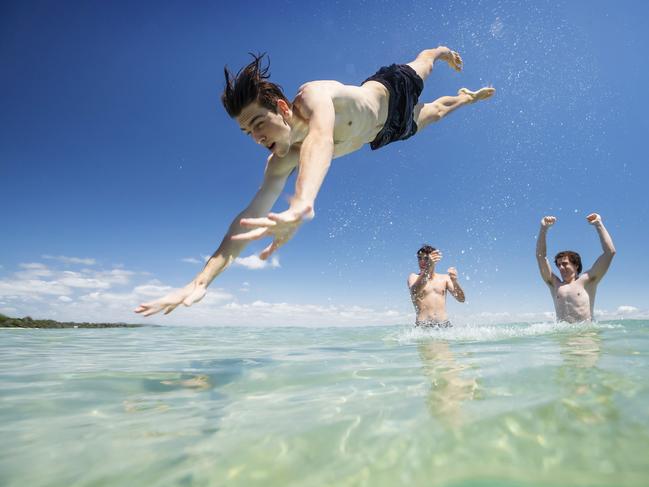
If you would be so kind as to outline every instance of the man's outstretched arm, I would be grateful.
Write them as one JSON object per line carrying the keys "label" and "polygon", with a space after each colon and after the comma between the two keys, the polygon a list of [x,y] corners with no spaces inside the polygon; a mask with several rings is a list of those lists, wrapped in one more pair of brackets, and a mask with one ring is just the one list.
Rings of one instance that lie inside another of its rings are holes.
{"label": "man's outstretched arm", "polygon": [[547,259],[547,247],[546,238],[548,229],[556,222],[556,218],[552,216],[545,216],[541,221],[541,225],[537,239],[536,248],[536,254],[537,262],[542,279],[549,285],[553,285],[555,277],[552,272],[551,267]]}
{"label": "man's outstretched arm", "polygon": [[315,200],[330,166],[334,149],[333,135],[335,120],[335,113],[332,98],[328,92],[307,85],[300,93],[296,99],[293,109],[308,121],[308,133],[301,145],[299,156],[299,168],[294,195],[291,199],[288,210],[278,214],[272,213],[263,218],[252,218],[241,220],[242,225],[255,229],[235,237],[240,240],[253,240],[272,233],[274,241],[259,256],[265,260],[276,250],[290,240],[304,220],[313,218]]}
{"label": "man's outstretched arm", "polygon": [[258,217],[268,213],[284,188],[286,181],[297,161],[297,156],[290,154],[280,161],[274,160],[272,155],[269,159],[262,184],[251,202],[245,210],[235,217],[221,243],[199,274],[188,284],[184,287],[173,291],[160,299],[142,304],[136,308],[135,312],[147,316],[163,311],[168,314],[181,304],[189,306],[199,301],[205,296],[207,288],[212,281],[231,264],[246,246],[248,242],[235,240],[232,237],[245,231],[240,224],[241,218]]}
{"label": "man's outstretched arm", "polygon": [[587,216],[587,221],[595,227],[598,233],[603,252],[595,262],[591,269],[587,272],[590,279],[598,282],[606,273],[611,263],[616,252],[612,239],[610,236],[603,223],[600,215],[596,213],[593,213]]}

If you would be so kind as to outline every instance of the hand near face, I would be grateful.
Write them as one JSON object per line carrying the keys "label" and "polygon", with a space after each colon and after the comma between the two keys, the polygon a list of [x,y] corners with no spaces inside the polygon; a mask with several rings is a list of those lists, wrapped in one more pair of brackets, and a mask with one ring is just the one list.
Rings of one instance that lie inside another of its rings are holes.
{"label": "hand near face", "polygon": [[457,279],[457,269],[454,267],[450,267],[447,271],[448,274],[451,280],[456,281]]}
{"label": "hand near face", "polygon": [[429,254],[429,258],[432,263],[435,264],[440,261],[441,261],[442,257],[442,255],[441,251],[437,250],[436,250]]}
{"label": "hand near face", "polygon": [[602,220],[600,215],[596,213],[590,213],[586,218],[588,222],[589,223],[593,225],[602,223]]}
{"label": "hand near face", "polygon": [[255,218],[245,218],[240,220],[240,224],[245,227],[250,227],[254,230],[233,236],[231,240],[244,241],[249,241],[258,239],[269,236],[273,237],[273,242],[260,253],[260,258],[264,260],[268,259],[274,252],[292,238],[299,227],[306,220],[313,218],[314,213],[311,205],[292,205],[289,209],[281,213],[270,213],[267,217]]}
{"label": "hand near face", "polygon": [[546,216],[542,218],[541,223],[541,227],[548,228],[556,223],[557,219],[553,216]]}

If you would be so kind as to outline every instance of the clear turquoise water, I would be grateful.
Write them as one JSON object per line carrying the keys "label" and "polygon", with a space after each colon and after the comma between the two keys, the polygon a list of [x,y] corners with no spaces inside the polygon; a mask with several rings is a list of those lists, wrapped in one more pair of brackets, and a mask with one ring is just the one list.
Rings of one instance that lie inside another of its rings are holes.
{"label": "clear turquoise water", "polygon": [[525,324],[463,327],[429,332],[402,327],[334,328],[211,328],[151,327],[135,329],[71,330],[0,330],[0,486],[218,486],[363,486],[423,485],[428,486],[645,486],[649,484],[649,321],[628,320],[587,325]]}

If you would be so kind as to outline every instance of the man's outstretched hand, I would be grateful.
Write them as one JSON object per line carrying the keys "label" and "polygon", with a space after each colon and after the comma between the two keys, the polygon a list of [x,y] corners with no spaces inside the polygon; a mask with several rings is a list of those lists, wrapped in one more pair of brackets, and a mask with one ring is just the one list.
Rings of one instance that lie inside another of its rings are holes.
{"label": "man's outstretched hand", "polygon": [[273,242],[260,253],[260,258],[264,260],[268,259],[275,251],[293,237],[298,228],[307,220],[313,219],[314,213],[311,205],[292,205],[289,209],[281,213],[270,213],[267,217],[255,218],[245,218],[240,220],[240,225],[253,229],[247,232],[233,236],[231,240],[242,241],[247,241],[260,239],[266,237],[273,237]]}
{"label": "man's outstretched hand", "polygon": [[200,301],[206,295],[206,286],[197,284],[194,280],[183,288],[177,289],[168,294],[160,299],[139,305],[135,310],[136,313],[140,313],[144,316],[149,316],[164,310],[164,314],[168,314],[181,304],[188,306]]}

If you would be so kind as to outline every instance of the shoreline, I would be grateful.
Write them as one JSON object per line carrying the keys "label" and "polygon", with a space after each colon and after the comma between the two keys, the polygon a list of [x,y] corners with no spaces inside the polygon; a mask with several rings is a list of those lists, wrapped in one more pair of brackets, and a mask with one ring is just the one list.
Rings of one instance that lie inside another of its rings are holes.
{"label": "shoreline", "polygon": [[28,328],[51,329],[58,329],[81,328],[87,329],[100,328],[134,328],[148,326],[155,326],[157,325],[141,324],[117,323],[97,323],[83,322],[79,323],[75,322],[59,322],[55,320],[44,319],[46,320],[33,319],[29,316],[22,318],[13,318],[0,314],[0,328]]}

